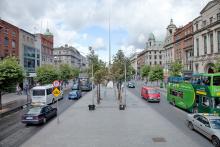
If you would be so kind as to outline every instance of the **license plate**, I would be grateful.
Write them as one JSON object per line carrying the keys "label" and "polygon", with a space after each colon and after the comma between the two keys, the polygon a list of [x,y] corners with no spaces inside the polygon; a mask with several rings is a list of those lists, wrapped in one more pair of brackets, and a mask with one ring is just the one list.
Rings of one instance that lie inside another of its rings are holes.
{"label": "license plate", "polygon": [[33,119],[33,117],[26,117],[27,120]]}

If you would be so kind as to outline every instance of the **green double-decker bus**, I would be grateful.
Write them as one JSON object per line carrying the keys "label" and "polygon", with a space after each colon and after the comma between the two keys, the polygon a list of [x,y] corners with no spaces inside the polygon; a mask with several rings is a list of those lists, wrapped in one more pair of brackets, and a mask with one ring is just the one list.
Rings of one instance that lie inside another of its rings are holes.
{"label": "green double-decker bus", "polygon": [[169,77],[168,79],[167,96],[167,100],[172,104],[176,106],[186,110],[190,112],[209,113],[216,113],[220,114],[220,73],[216,73],[212,74],[196,74],[194,75],[190,78],[186,79],[182,77]]}

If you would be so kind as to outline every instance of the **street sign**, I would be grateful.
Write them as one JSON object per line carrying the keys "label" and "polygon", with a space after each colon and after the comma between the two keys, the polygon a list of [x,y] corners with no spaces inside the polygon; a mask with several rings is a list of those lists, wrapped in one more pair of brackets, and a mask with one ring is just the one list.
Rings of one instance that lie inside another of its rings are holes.
{"label": "street sign", "polygon": [[58,88],[54,88],[54,91],[53,89],[52,94],[56,97],[58,97],[60,94],[61,93],[59,89]]}
{"label": "street sign", "polygon": [[53,86],[56,87],[60,86],[60,82],[57,80],[56,79],[53,83]]}

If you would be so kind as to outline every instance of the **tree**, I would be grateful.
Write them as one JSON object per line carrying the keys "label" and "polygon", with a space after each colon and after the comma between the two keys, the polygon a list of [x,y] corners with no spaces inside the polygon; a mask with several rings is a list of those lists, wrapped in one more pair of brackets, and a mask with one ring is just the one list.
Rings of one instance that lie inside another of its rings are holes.
{"label": "tree", "polygon": [[107,72],[107,68],[103,67],[105,68],[102,68],[96,71],[94,75],[94,81],[96,85],[97,83],[97,102],[99,105],[101,97],[100,96],[100,84],[103,83],[104,79],[105,80],[108,70]]}
{"label": "tree", "polygon": [[1,61],[0,62],[0,109],[2,109],[2,104],[1,100],[2,92],[4,91],[8,91],[14,86],[18,83],[22,81],[24,77],[24,73],[23,69],[19,64],[17,58],[13,57],[8,57]]}
{"label": "tree", "polygon": [[218,59],[217,60],[215,64],[214,63],[213,69],[215,73],[218,72],[220,72],[220,58]]}
{"label": "tree", "polygon": [[149,77],[150,81],[157,81],[157,84],[159,80],[162,81],[163,79],[163,68],[161,66],[157,65],[153,67],[152,68],[152,69],[149,74]]}
{"label": "tree", "polygon": [[94,79],[92,79],[95,83],[96,85],[97,83],[97,102],[99,105],[101,97],[100,96],[100,84],[102,83],[106,76],[107,72],[106,64],[101,60],[98,59],[98,55],[95,55],[94,50],[93,51],[91,47],[90,49],[90,53],[87,57],[89,60],[89,67],[90,67],[88,71],[91,78],[92,74],[92,70],[93,71],[94,77]]}
{"label": "tree", "polygon": [[[113,63],[111,69],[112,75],[114,79],[117,83],[118,95],[118,99],[121,103],[122,101],[121,88],[122,80],[123,82],[125,75],[124,77],[125,73],[125,66],[126,64],[126,68],[127,70],[126,75],[130,75],[128,74],[132,72],[129,70],[133,68],[130,68],[131,64],[130,65],[130,60],[126,57],[125,56],[122,50],[118,50],[118,51],[114,57],[113,59]],[[125,84],[124,86],[126,86]]]}
{"label": "tree", "polygon": [[51,65],[42,65],[42,66],[37,68],[36,73],[37,75],[36,80],[41,84],[50,84],[55,80],[56,80],[60,79],[60,75],[57,68],[55,66]]}
{"label": "tree", "polygon": [[72,76],[72,66],[71,68],[69,64],[61,64],[59,67],[59,69],[60,79],[63,80],[63,81],[65,85],[69,82],[68,81]]}
{"label": "tree", "polygon": [[145,65],[141,67],[141,76],[145,78],[146,80],[147,83],[147,79],[149,75],[149,73],[151,69],[152,68],[148,65]]}
{"label": "tree", "polygon": [[176,61],[171,63],[170,75],[173,76],[180,76],[181,74],[181,73],[183,66],[181,63],[181,61]]}

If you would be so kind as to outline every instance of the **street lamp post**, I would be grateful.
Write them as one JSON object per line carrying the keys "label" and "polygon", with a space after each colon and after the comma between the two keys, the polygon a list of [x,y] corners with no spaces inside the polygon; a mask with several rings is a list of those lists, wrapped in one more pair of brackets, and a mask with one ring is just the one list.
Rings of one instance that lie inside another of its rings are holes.
{"label": "street lamp post", "polygon": [[[94,72],[93,74],[94,70],[93,67],[94,69],[93,64],[93,60],[91,61],[92,63],[92,103],[93,104],[89,105],[88,104],[89,110],[95,110],[94,97],[93,84],[94,86]],[[92,47],[89,47],[89,49],[92,53],[93,55],[94,53],[94,49],[93,51]]]}

